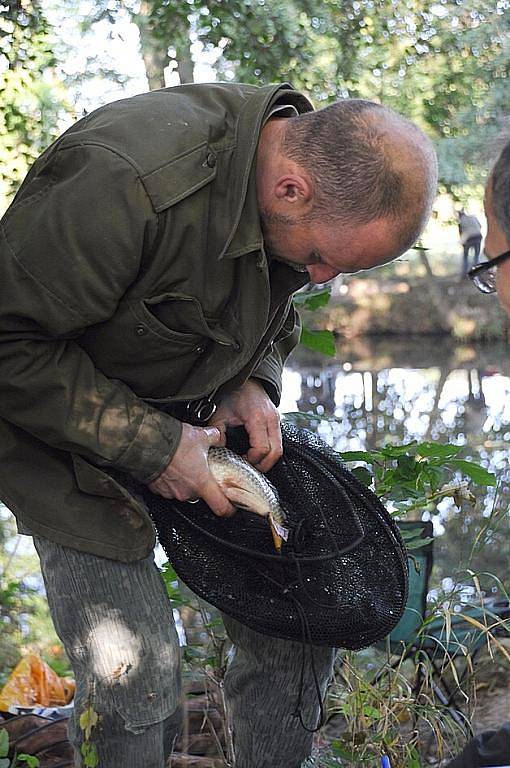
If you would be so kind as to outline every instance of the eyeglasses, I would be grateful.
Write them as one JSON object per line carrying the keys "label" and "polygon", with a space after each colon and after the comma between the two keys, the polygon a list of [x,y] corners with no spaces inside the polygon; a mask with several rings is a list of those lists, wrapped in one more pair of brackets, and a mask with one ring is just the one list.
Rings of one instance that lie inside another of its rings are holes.
{"label": "eyeglasses", "polygon": [[486,294],[494,293],[496,290],[496,280],[497,266],[503,262],[510,258],[510,250],[487,261],[473,267],[468,271],[467,275],[479,291]]}

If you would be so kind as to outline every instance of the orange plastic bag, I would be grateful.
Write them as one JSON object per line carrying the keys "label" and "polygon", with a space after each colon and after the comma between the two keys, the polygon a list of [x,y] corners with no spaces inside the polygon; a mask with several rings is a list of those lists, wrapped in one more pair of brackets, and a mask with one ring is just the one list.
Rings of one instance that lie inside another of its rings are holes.
{"label": "orange plastic bag", "polygon": [[75,682],[70,678],[60,678],[37,654],[29,654],[21,659],[12,672],[0,693],[0,711],[8,711],[10,706],[16,705],[21,706],[61,706],[70,702],[74,694]]}

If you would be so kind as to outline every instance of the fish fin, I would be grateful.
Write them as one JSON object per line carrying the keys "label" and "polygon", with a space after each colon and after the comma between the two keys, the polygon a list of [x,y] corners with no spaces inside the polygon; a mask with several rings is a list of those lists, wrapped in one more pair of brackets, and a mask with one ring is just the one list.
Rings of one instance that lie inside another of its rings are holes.
{"label": "fish fin", "polygon": [[277,533],[283,540],[287,542],[289,534],[289,530],[285,527],[283,526],[273,519],[271,521],[274,529]]}
{"label": "fish fin", "polygon": [[267,516],[267,514],[261,513],[257,507],[258,498],[247,490],[235,485],[223,484],[221,487],[228,499],[236,506],[256,513],[263,516]]}
{"label": "fish fin", "polygon": [[281,553],[282,544],[282,540],[287,541],[289,533],[288,529],[282,526],[270,517],[269,519],[272,536],[275,547],[279,554]]}

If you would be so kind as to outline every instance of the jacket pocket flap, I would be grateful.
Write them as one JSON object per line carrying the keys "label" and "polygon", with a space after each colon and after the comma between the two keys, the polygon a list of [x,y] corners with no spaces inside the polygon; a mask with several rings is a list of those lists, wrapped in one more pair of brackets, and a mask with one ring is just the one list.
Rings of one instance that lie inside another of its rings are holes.
{"label": "jacket pocket flap", "polygon": [[[157,332],[169,335],[176,341],[193,343],[199,337],[205,337],[225,346],[235,346],[236,342],[233,336],[224,329],[219,322],[206,318],[199,300],[193,296],[170,292],[157,296],[143,299],[141,303],[142,312],[145,321]],[[154,318],[158,325],[154,326]]]}
{"label": "jacket pocket flap", "polygon": [[129,504],[134,507],[139,511],[144,511],[144,507],[143,503],[132,496],[121,484],[105,471],[99,468],[78,454],[71,454],[75,477],[78,487],[84,492],[88,494],[119,500]]}
{"label": "jacket pocket flap", "polygon": [[142,177],[142,181],[156,213],[158,213],[170,207],[202,187],[214,179],[216,175],[216,156],[208,147],[207,143],[205,142],[174,158],[167,164]]}

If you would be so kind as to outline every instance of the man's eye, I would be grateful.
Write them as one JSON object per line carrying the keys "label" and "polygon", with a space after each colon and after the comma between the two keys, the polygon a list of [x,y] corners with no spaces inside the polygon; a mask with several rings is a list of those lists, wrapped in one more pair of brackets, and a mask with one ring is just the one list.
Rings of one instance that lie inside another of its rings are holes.
{"label": "man's eye", "polygon": [[313,264],[322,264],[323,262],[321,257],[319,253],[315,252],[312,252],[310,256],[310,263]]}

